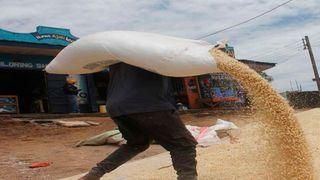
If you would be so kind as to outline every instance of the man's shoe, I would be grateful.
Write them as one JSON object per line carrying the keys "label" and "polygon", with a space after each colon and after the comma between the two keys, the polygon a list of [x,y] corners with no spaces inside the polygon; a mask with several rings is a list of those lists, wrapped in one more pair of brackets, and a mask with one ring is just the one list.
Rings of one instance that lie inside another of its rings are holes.
{"label": "man's shoe", "polygon": [[86,175],[78,179],[79,180],[100,180],[100,177],[98,176],[92,175],[94,174],[87,173]]}

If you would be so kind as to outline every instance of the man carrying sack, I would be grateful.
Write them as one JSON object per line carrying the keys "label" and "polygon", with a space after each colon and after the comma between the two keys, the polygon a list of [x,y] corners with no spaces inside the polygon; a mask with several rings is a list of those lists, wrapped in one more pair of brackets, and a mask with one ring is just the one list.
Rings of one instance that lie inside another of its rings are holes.
{"label": "man carrying sack", "polygon": [[122,145],[110,155],[100,162],[94,167],[84,176],[79,180],[99,180],[104,174],[112,171],[149,147],[151,141],[154,140],[170,152],[174,169],[176,170],[178,176],[178,180],[197,180],[196,159],[196,141],[187,129],[181,120],[171,100],[169,89],[169,82],[167,77],[147,71],[143,69],[123,63],[118,63],[110,66],[110,77],[107,98],[107,108],[110,115],[127,141],[127,143]]}

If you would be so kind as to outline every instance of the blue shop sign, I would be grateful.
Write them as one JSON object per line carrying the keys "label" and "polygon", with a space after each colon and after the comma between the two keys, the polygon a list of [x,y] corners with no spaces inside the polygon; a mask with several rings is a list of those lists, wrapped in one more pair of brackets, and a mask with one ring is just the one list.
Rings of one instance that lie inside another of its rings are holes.
{"label": "blue shop sign", "polygon": [[22,69],[39,70],[43,70],[48,63],[53,59],[53,57],[43,56],[30,56],[16,55],[12,55],[0,54],[0,69]]}
{"label": "blue shop sign", "polygon": [[57,45],[66,46],[72,42],[78,39],[78,37],[72,35],[69,29],[59,28],[49,27],[43,26],[39,26],[36,28],[36,32],[28,33],[20,33],[12,32],[1,29],[0,30],[0,41],[10,41],[28,43],[42,44],[53,45]]}

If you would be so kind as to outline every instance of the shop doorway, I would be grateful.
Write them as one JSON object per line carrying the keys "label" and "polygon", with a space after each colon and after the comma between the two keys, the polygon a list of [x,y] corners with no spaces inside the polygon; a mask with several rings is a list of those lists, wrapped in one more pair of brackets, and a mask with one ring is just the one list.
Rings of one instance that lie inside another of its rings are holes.
{"label": "shop doorway", "polygon": [[18,96],[19,105],[20,113],[37,113],[48,112],[46,91],[45,74],[43,71],[31,70],[18,70],[6,69],[4,70],[0,70],[0,95],[14,95]]}
{"label": "shop doorway", "polygon": [[187,92],[185,86],[183,82],[183,78],[178,78],[172,77],[171,80],[171,84],[172,90],[171,88],[173,99],[174,97],[174,105],[176,105],[176,103],[181,103],[189,108],[189,104],[187,96]]}
{"label": "shop doorway", "polygon": [[106,71],[103,71],[95,73],[92,74],[94,84],[95,88],[95,92],[94,95],[95,95],[94,99],[96,100],[96,104],[99,106],[101,105],[105,105],[106,104],[107,96],[106,98],[107,93],[107,89],[109,81],[109,73],[106,69]]}

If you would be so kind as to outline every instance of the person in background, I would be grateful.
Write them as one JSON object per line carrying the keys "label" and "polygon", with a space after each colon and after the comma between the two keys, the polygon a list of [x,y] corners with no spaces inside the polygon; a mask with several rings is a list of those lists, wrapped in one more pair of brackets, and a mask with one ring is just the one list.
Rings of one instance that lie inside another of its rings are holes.
{"label": "person in background", "polygon": [[182,122],[174,106],[170,92],[169,78],[140,68],[123,63],[118,63],[109,67],[110,79],[108,87],[107,102],[107,108],[109,114],[117,125],[120,131],[127,142],[120,147],[90,170],[86,175],[80,178],[80,180],[98,180],[106,173],[110,172],[131,159],[138,154],[148,149],[150,143],[154,140],[168,151],[169,151],[172,159],[173,167],[176,171],[178,176],[178,180],[197,180],[196,159],[196,146],[197,142]]}
{"label": "person in background", "polygon": [[80,90],[75,85],[77,82],[77,80],[73,79],[67,79],[65,85],[64,83],[63,90],[64,92],[67,97],[67,99],[69,107],[69,112],[72,113],[80,113],[79,105],[78,103],[77,96]]}

